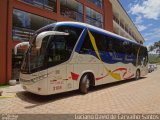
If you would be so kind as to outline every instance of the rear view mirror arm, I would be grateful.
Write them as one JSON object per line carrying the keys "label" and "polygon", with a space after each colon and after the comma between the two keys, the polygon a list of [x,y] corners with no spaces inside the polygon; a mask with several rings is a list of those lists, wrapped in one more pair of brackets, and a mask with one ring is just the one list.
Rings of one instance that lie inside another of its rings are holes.
{"label": "rear view mirror arm", "polygon": [[41,48],[42,41],[46,36],[57,35],[69,35],[69,33],[62,32],[54,31],[47,31],[43,32],[38,35],[37,34],[36,41],[36,48],[39,48],[37,49]]}
{"label": "rear view mirror arm", "polygon": [[14,48],[14,54],[17,55],[17,49],[22,46],[28,46],[29,47],[30,46],[29,42],[20,42],[22,43],[18,43]]}

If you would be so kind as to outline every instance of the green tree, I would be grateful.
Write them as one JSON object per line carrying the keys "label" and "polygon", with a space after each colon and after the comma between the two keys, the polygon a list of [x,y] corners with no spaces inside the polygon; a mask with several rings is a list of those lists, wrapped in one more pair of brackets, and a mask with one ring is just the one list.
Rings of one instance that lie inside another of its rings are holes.
{"label": "green tree", "polygon": [[157,49],[158,47],[158,52],[160,57],[160,41],[157,42],[155,42],[154,45]]}
{"label": "green tree", "polygon": [[149,47],[149,52],[154,50],[155,48],[156,47],[152,45],[150,46]]}

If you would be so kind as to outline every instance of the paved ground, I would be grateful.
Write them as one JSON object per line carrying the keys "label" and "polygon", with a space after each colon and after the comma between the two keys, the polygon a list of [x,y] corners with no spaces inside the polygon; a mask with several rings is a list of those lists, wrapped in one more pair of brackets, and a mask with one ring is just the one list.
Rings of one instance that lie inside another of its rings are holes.
{"label": "paved ground", "polygon": [[[133,80],[122,81],[122,82],[100,86],[93,89],[87,94],[86,95],[82,95],[77,91],[70,92],[46,97],[33,95],[33,94],[23,91],[20,85],[13,86],[5,88],[2,88],[4,92],[2,96],[11,96],[11,98],[0,98],[0,113],[52,113],[56,114],[69,113],[160,113],[160,66],[159,69],[153,72],[148,74],[146,77],[141,79],[137,81]],[[16,95],[16,97],[13,96]]]}

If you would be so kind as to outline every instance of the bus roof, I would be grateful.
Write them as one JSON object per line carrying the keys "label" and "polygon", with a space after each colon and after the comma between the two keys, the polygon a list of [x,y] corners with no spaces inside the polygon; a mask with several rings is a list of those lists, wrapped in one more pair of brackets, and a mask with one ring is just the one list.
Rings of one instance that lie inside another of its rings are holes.
{"label": "bus roof", "polygon": [[76,22],[67,21],[63,22],[57,22],[52,24],[57,25],[73,25],[79,27],[92,29],[98,32],[101,32],[105,34],[111,35],[111,36],[119,38],[125,40],[132,42],[141,46],[143,46],[143,45],[134,41],[129,39],[116,34],[103,29],[96,27],[92,25],[80,22]]}

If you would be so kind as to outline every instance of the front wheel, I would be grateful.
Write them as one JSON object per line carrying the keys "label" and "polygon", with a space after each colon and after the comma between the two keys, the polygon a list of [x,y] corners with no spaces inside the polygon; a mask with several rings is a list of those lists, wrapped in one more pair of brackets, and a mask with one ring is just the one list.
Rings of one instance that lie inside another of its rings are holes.
{"label": "front wheel", "polygon": [[140,79],[140,71],[139,68],[136,72],[135,80],[136,78],[136,80]]}
{"label": "front wheel", "polygon": [[89,78],[87,74],[83,75],[85,76],[82,76],[80,83],[79,89],[81,93],[85,94],[89,92],[88,91],[90,86],[90,82]]}

